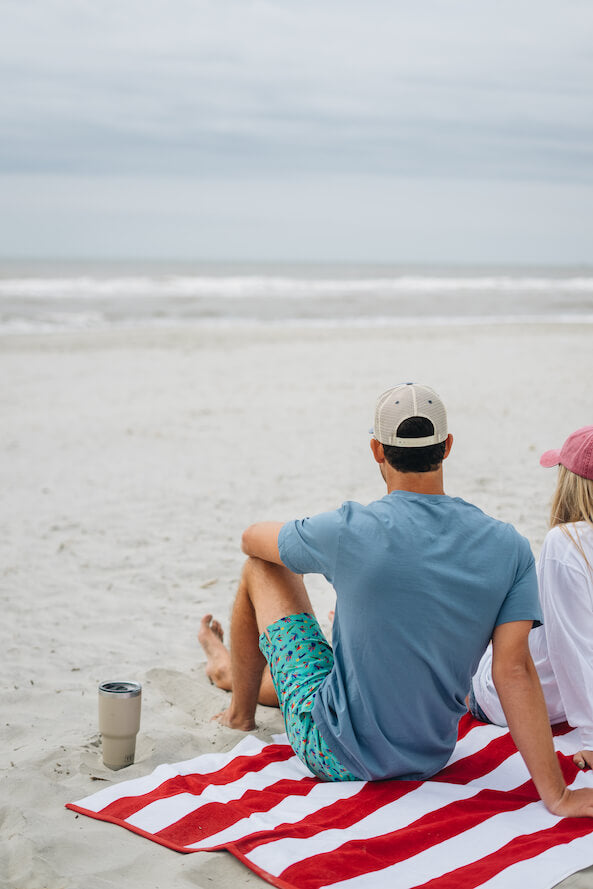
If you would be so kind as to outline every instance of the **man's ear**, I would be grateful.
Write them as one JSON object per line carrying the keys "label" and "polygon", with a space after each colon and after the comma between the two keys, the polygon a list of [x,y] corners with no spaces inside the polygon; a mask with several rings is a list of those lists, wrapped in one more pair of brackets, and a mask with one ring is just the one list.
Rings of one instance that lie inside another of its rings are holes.
{"label": "man's ear", "polygon": [[371,449],[374,458],[377,463],[381,464],[385,462],[385,458],[383,445],[376,438],[370,438],[370,445]]}
{"label": "man's ear", "polygon": [[443,459],[446,459],[448,457],[452,447],[453,443],[453,435],[449,433],[446,440],[446,446],[444,455]]}

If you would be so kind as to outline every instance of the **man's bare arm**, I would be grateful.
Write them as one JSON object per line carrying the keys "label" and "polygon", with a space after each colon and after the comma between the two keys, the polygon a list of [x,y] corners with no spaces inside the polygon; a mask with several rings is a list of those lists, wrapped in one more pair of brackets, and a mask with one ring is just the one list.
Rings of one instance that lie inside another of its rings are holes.
{"label": "man's bare arm", "polygon": [[593,789],[570,790],[566,787],[554,749],[548,715],[538,676],[532,661],[527,640],[532,621],[517,621],[498,625],[493,634],[493,679],[514,741],[525,762],[539,794],[546,806],[553,814],[564,817],[571,816],[593,816]]}
{"label": "man's bare arm", "polygon": [[269,562],[281,565],[283,564],[278,549],[278,536],[283,524],[282,522],[261,522],[249,526],[244,532],[242,536],[242,550],[246,555],[259,558]]}

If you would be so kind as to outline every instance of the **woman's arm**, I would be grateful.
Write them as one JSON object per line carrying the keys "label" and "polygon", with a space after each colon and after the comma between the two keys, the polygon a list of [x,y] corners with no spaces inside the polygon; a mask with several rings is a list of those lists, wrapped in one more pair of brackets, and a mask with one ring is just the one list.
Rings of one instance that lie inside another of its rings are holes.
{"label": "woman's arm", "polygon": [[514,742],[523,758],[539,794],[549,811],[562,817],[575,816],[593,816],[593,789],[571,790],[566,787],[554,749],[546,706],[537,674],[530,655],[527,639],[531,625],[531,621],[515,621],[498,625],[493,632],[493,677]]}
{"label": "woman's arm", "polygon": [[575,755],[574,760],[580,768],[593,765],[593,578],[576,567],[554,558],[544,559],[540,566],[540,596],[544,618],[548,654],[566,717],[570,725],[579,729],[583,749]]}

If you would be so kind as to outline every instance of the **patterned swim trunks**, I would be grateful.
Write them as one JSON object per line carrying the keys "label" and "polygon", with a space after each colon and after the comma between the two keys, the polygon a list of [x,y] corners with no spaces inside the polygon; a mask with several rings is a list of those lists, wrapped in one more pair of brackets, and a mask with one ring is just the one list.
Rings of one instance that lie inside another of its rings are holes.
{"label": "patterned swim trunks", "polygon": [[351,781],[360,780],[339,763],[320,734],[311,714],[318,688],[334,666],[333,653],[315,617],[307,612],[284,617],[269,626],[266,633],[261,634],[259,640],[260,649],[268,661],[283,715],[289,741],[296,754],[318,778],[328,781]]}

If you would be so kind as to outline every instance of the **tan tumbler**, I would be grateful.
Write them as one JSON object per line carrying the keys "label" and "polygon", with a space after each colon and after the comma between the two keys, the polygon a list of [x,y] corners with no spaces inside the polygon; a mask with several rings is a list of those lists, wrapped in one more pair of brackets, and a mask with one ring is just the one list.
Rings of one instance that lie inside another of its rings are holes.
{"label": "tan tumbler", "polygon": [[141,683],[130,681],[109,681],[99,684],[99,729],[102,735],[103,762],[109,769],[118,770],[134,763],[136,737],[140,726],[141,700]]}

